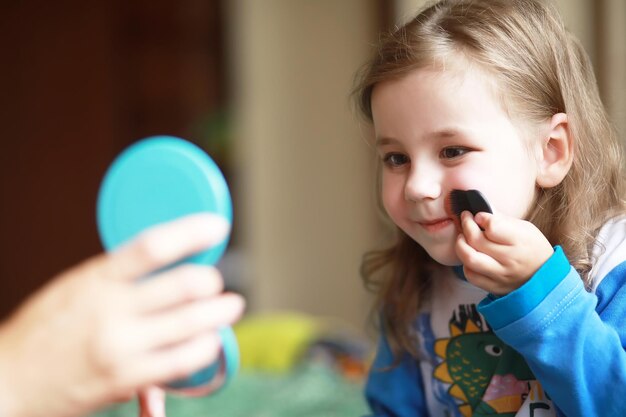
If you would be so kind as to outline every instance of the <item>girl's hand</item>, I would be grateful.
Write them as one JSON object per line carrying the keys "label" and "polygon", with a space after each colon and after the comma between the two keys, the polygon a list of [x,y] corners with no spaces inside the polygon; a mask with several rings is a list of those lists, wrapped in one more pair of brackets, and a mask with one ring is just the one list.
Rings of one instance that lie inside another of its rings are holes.
{"label": "girl's hand", "polygon": [[523,285],[550,257],[553,253],[553,248],[543,234],[530,222],[501,215],[481,212],[473,216],[470,212],[464,211],[461,216],[461,226],[462,232],[458,237],[456,244],[456,252],[463,264],[465,276],[469,282],[495,295],[505,295]]}
{"label": "girl's hand", "polygon": [[[213,267],[185,264],[166,270],[162,268],[221,241],[227,234],[228,226],[224,220],[208,215],[195,215],[148,230],[131,243],[113,252],[96,256],[60,275],[32,297],[5,323],[0,326],[0,414],[14,417],[47,416],[83,416],[114,402],[130,399],[142,390],[186,376],[216,360],[220,349],[217,328],[233,323],[242,313],[244,302],[239,295],[222,293],[222,275]],[[151,279],[139,279],[152,273]]]}

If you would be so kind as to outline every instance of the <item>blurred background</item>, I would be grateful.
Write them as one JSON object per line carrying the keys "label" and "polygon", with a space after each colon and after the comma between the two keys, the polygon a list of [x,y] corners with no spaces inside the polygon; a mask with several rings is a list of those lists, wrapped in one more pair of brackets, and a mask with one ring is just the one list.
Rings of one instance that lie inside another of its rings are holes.
{"label": "blurred background", "polygon": [[96,197],[102,176],[117,154],[133,142],[156,133],[180,136],[201,145],[222,167],[232,191],[234,203],[234,235],[223,267],[229,287],[248,296],[250,310],[294,309],[342,318],[361,327],[368,304],[357,273],[362,253],[374,244],[376,232],[370,164],[372,155],[350,106],[349,97],[354,72],[366,57],[379,31],[391,23],[391,4],[380,0],[306,1],[115,0],[93,1],[64,0],[60,2],[3,0],[1,18],[1,176],[0,314],[5,315],[31,292],[64,268],[101,251],[95,220]]}
{"label": "blurred background", "polygon": [[[248,297],[248,314],[295,311],[307,317],[330,318],[359,337],[365,335],[370,298],[362,286],[358,272],[362,253],[379,245],[386,235],[375,209],[374,152],[368,144],[369,131],[352,110],[349,97],[355,71],[367,59],[380,32],[403,22],[424,2],[417,0],[129,0],[85,1],[2,0],[0,7],[0,280],[0,317],[6,317],[25,297],[60,271],[102,250],[96,232],[95,205],[100,180],[116,155],[130,144],[149,135],[168,134],[183,137],[203,147],[221,166],[230,185],[234,202],[234,230],[229,250],[221,265],[228,287]],[[626,124],[626,2],[619,0],[557,0],[569,28],[579,36],[594,61],[602,96],[623,138]]]}

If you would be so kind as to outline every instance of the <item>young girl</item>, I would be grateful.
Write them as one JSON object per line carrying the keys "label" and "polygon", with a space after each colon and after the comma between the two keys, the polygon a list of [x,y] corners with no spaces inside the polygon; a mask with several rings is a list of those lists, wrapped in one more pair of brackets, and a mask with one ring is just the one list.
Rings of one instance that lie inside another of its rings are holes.
{"label": "young girl", "polygon": [[[363,270],[365,281],[377,287],[382,336],[365,392],[375,416],[626,416],[626,235],[621,150],[601,103],[589,59],[575,38],[567,32],[555,11],[539,0],[445,0],[431,6],[383,40],[374,58],[363,68],[356,91],[361,112],[373,123],[381,166],[382,204],[399,231],[393,247],[366,255]],[[494,214],[464,212],[458,224],[448,202],[451,190],[480,189],[494,209]]]}

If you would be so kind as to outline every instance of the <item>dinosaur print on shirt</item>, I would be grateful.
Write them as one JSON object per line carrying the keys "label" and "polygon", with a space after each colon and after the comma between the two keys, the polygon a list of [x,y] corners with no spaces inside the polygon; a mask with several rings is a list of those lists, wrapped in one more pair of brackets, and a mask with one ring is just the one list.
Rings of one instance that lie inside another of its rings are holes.
{"label": "dinosaur print on shirt", "polygon": [[521,355],[501,341],[493,332],[484,319],[478,312],[474,304],[460,305],[452,314],[449,324],[449,337],[436,339],[433,350],[440,362],[433,370],[433,378],[447,386],[447,394],[455,399],[458,415],[465,417],[485,417],[489,416],[508,417],[526,417],[555,416],[554,408]]}

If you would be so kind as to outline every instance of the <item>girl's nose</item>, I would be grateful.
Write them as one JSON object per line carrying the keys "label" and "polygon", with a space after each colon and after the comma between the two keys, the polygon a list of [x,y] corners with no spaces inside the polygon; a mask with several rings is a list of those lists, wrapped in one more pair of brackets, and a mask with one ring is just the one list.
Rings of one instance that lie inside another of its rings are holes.
{"label": "girl's nose", "polygon": [[427,170],[413,170],[407,179],[404,191],[406,201],[417,201],[427,199],[435,199],[441,196],[442,191],[441,182],[435,172]]}

